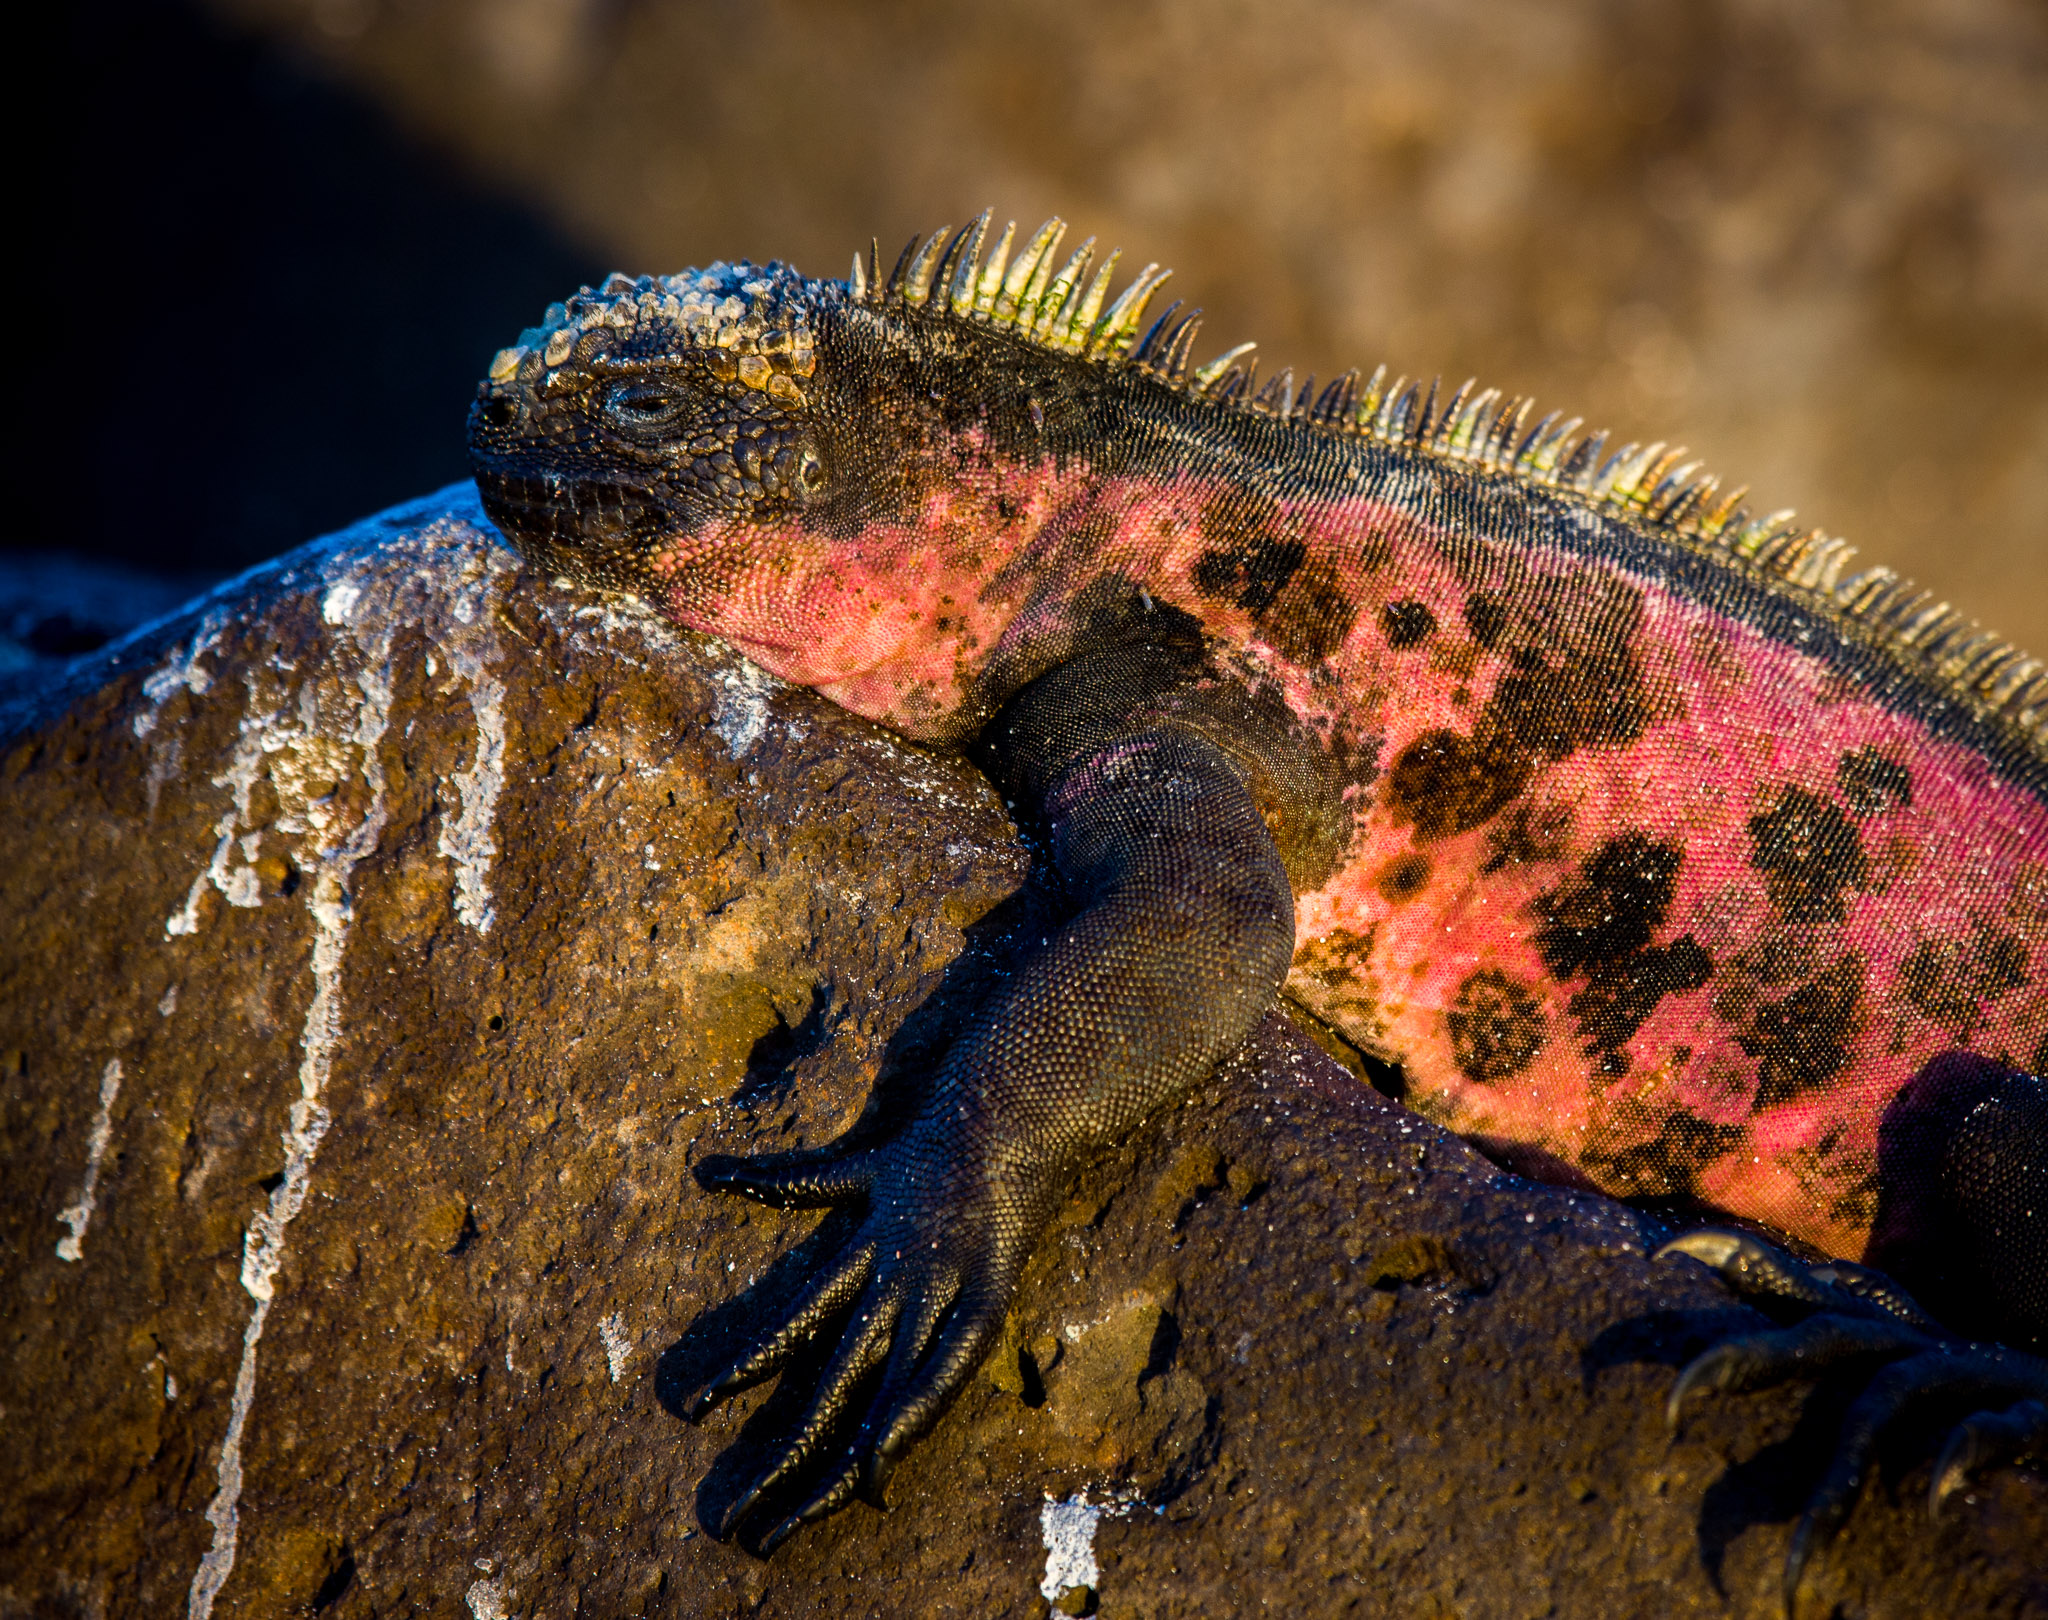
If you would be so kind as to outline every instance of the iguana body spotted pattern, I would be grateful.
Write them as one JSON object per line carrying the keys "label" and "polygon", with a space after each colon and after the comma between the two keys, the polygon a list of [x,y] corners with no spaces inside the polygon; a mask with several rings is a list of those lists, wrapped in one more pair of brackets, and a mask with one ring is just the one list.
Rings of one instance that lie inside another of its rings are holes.
{"label": "iguana body spotted pattern", "polygon": [[[2009,1338],[2037,1334],[2048,1311],[2048,1239],[2024,1177],[2041,1178],[2039,1073],[2048,1068],[2048,674],[1879,569],[1852,575],[1842,544],[1745,511],[1661,445],[1617,450],[1493,393],[1257,379],[1244,349],[1192,369],[1193,316],[1138,329],[1156,267],[1106,310],[1110,268],[1056,258],[1057,221],[1012,257],[1010,232],[984,257],[986,218],[833,283],[743,264],[589,288],[496,359],[471,421],[480,488],[505,531],[537,557],[650,597],[672,617],[912,738],[969,746],[1047,832],[1076,920],[957,1043],[903,1149],[709,1168],[711,1181],[786,1201],[867,1198],[875,1220],[983,1222],[982,1238],[946,1236],[930,1274],[891,1273],[869,1241],[712,1392],[768,1374],[800,1338],[853,1313],[806,1430],[761,1489],[787,1490],[863,1377],[883,1379],[853,1454],[797,1512],[828,1511],[925,1427],[980,1354],[1059,1173],[1199,1078],[1279,987],[1362,1051],[1399,1064],[1410,1104],[1519,1166],[1623,1195],[1675,1196],[1770,1225],[1846,1261],[1925,1253],[1944,1175],[1991,1212],[1948,1292]],[[1926,1117],[1930,1066],[1959,1052],[2031,1136],[1965,1144],[1896,1127]]]}

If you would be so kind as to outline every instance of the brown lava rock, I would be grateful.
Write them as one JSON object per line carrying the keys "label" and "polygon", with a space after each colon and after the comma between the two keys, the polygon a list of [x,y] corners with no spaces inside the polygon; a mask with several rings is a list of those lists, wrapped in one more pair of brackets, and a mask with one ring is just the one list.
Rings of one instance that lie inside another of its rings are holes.
{"label": "brown lava rock", "polygon": [[[1650,1265],[1655,1226],[1620,1205],[1516,1179],[1359,1084],[1277,1016],[1205,1091],[1078,1178],[983,1376],[896,1478],[889,1514],[858,1506],[762,1562],[698,1527],[797,1393],[750,1397],[695,1430],[674,1415],[678,1392],[735,1337],[744,1285],[787,1286],[815,1217],[767,1212],[698,1191],[688,1169],[702,1154],[825,1140],[895,1098],[1043,905],[1001,802],[967,765],[907,745],[634,610],[524,572],[457,490],[290,556],[79,670],[0,746],[0,1045],[6,1273],[0,1392],[0,1615],[475,1616],[1018,1614],[1773,1615],[1787,1533],[1840,1403],[1785,1390],[1713,1403],[1672,1443],[1659,1417],[1674,1366],[1748,1314],[1691,1264]],[[2048,1488],[2031,1473],[1999,1474],[1926,1527],[1926,1435],[1907,1440],[1808,1589],[1810,1614],[2020,1613],[2040,1603]]]}

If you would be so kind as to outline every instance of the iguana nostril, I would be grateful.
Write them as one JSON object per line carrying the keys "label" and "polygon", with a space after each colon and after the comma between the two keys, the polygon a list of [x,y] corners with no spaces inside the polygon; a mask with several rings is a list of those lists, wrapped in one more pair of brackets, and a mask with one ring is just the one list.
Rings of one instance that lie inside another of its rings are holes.
{"label": "iguana nostril", "polygon": [[518,402],[510,396],[498,395],[480,402],[478,414],[484,425],[497,430],[515,425],[520,415]]}

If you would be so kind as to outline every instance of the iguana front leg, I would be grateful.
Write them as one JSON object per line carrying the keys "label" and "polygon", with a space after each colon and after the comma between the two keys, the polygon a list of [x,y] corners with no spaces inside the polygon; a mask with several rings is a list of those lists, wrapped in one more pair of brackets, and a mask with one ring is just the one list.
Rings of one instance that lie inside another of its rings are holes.
{"label": "iguana front leg", "polygon": [[[986,1003],[947,1053],[916,1115],[883,1145],[703,1162],[700,1182],[778,1205],[865,1205],[857,1230],[790,1308],[757,1323],[750,1341],[687,1408],[695,1419],[731,1393],[773,1375],[812,1337],[833,1336],[836,1346],[802,1417],[712,1529],[721,1536],[757,1523],[763,1551],[844,1504],[863,1485],[877,1490],[907,1448],[933,1425],[993,1344],[1023,1266],[1073,1165],[1206,1077],[1268,1006],[1289,964],[1294,940],[1292,892],[1280,855],[1240,767],[1198,732],[1169,721],[1094,734],[1004,725],[1030,739],[1004,758],[1020,792],[1035,786],[1053,869],[1075,907],[1069,922]],[[851,1443],[834,1444],[859,1395],[874,1386]]]}

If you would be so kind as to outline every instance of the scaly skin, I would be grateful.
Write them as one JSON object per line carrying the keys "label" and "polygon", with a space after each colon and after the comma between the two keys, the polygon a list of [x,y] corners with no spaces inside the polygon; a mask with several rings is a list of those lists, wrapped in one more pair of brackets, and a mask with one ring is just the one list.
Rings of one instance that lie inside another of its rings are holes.
{"label": "scaly skin", "polygon": [[[1964,1052],[2021,1087],[2017,1128],[2040,1140],[2048,1016],[2048,680],[2009,651],[1962,635],[1885,575],[1845,583],[1839,543],[1754,522],[1655,451],[1607,462],[1463,392],[1441,413],[1411,391],[1251,392],[1242,369],[1188,373],[1186,324],[1134,340],[1139,296],[1110,310],[1035,242],[1009,269],[980,260],[983,225],[841,285],[743,265],[589,291],[497,358],[472,418],[471,447],[492,516],[533,555],[654,599],[678,623],[724,636],[764,667],[916,739],[971,745],[1061,848],[1104,838],[1131,859],[1174,782],[1202,784],[1213,886],[1189,878],[1189,851],[1117,891],[1148,921],[1116,923],[1087,860],[1054,854],[1078,901],[1070,932],[955,1044],[903,1165],[839,1174],[831,1151],[778,1170],[719,1165],[712,1180],[763,1197],[860,1198],[929,1219],[981,1207],[987,1242],[945,1238],[946,1264],[922,1279],[833,1272],[809,1315],[771,1329],[712,1394],[772,1372],[799,1338],[852,1307],[828,1393],[765,1485],[804,1473],[865,1368],[889,1364],[854,1455],[797,1509],[828,1512],[928,1425],[984,1346],[1058,1175],[1199,1078],[1278,988],[1405,1076],[1412,1105],[1516,1164],[1620,1195],[1677,1196],[1772,1226],[1843,1260],[1926,1254],[1934,1226],[1953,1234],[1923,1286],[2008,1339],[2040,1336],[2048,1309],[2048,1244],[2006,1161],[1886,1127],[1926,1101],[1929,1065]],[[1114,1036],[1061,1014],[1062,991],[1096,983]],[[958,1181],[1027,1163],[1032,1171],[989,1202]],[[1012,1052],[1020,1021],[1051,1044]]]}

